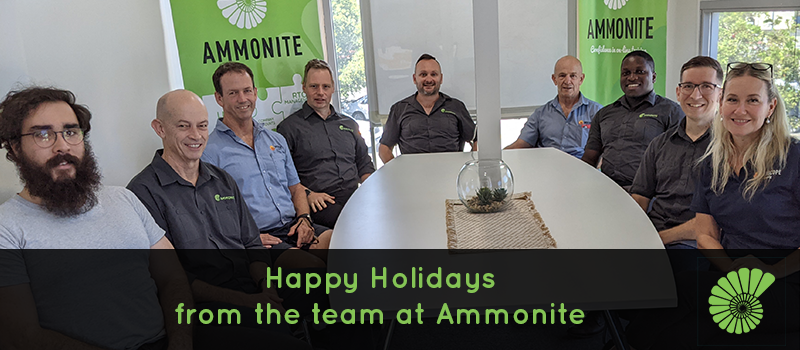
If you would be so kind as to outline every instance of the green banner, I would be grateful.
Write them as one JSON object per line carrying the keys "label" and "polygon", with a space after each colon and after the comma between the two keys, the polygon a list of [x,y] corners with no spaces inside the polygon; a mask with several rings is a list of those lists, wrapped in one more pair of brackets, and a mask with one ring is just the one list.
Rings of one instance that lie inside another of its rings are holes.
{"label": "green banner", "polygon": [[628,53],[635,50],[644,50],[653,57],[657,74],[654,86],[656,93],[663,96],[665,92],[666,54],[666,46],[667,0],[578,0],[579,24],[578,53],[587,79],[580,89],[587,97],[605,105],[612,103],[622,95],[620,84],[620,68],[623,57]]}
{"label": "green banner", "polygon": [[301,106],[305,99],[301,86],[303,70],[307,61],[313,58],[323,59],[323,48],[321,38],[317,0],[170,0],[171,9],[179,55],[184,87],[202,96],[211,118],[222,116],[222,110],[215,101],[212,79],[213,72],[223,62],[236,61],[246,64],[253,70],[255,85],[258,89],[255,118],[266,126],[273,129],[282,119]]}

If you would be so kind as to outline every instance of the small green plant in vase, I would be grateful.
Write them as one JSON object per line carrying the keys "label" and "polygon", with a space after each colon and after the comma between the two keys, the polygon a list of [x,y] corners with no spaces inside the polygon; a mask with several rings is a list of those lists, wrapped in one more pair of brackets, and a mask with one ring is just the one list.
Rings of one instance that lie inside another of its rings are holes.
{"label": "small green plant in vase", "polygon": [[502,188],[498,188],[493,190],[487,187],[483,187],[476,191],[475,196],[468,200],[468,207],[474,212],[489,213],[499,211],[504,206],[504,201],[508,195],[506,189]]}

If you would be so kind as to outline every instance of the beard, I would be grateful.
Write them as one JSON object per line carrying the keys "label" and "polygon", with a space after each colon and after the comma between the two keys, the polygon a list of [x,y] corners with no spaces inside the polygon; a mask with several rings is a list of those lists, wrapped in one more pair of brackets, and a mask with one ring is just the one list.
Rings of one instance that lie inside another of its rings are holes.
{"label": "beard", "polygon": [[[418,87],[418,92],[423,95],[428,96],[433,96],[438,94],[439,92],[439,87],[434,84],[435,85],[422,85]],[[429,92],[425,90],[425,86],[426,88],[427,86],[431,86],[435,87]]]}
{"label": "beard", "polygon": [[[82,160],[70,154],[59,154],[48,160],[42,167],[33,163],[23,154],[18,157],[17,166],[18,172],[30,195],[41,199],[41,206],[47,211],[59,217],[73,217],[84,213],[92,209],[97,203],[97,192],[100,186],[101,175],[97,166],[96,159],[87,142]],[[75,174],[73,178],[58,176],[56,180],[52,179],[53,169],[63,162],[67,162],[75,167]]]}

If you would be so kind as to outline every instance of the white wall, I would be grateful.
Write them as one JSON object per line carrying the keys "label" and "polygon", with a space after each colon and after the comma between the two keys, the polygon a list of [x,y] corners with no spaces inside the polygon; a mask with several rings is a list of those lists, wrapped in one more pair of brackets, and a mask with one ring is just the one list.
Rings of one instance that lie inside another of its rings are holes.
{"label": "white wall", "polygon": [[[19,82],[52,85],[74,91],[80,103],[88,105],[94,116],[90,138],[104,175],[104,184],[124,185],[149,162],[160,141],[149,127],[158,97],[170,89],[159,0],[140,0],[136,1],[106,0],[61,1],[57,0],[0,0],[0,94],[4,94]],[[675,99],[674,87],[678,83],[680,66],[687,60],[697,54],[699,49],[699,0],[668,0],[668,54],[666,72],[658,67],[659,79],[666,79],[667,97]],[[8,161],[0,160],[0,203],[21,189],[14,166]]]}
{"label": "white wall", "polygon": [[665,79],[666,93],[665,97],[675,100],[676,98],[675,88],[680,81],[680,69],[683,64],[691,58],[699,54],[700,50],[700,19],[699,0],[669,0],[668,4],[667,23],[667,65],[665,75],[663,68],[655,68],[659,73],[656,79]]}
{"label": "white wall", "polygon": [[[87,0],[79,1],[41,0],[0,0],[0,93],[4,94],[21,83],[51,85],[73,91],[79,102],[88,106],[93,114],[90,138],[104,175],[104,184],[124,185],[149,162],[161,142],[149,127],[149,121],[154,117],[156,100],[169,89],[161,16],[158,0],[116,1]],[[14,166],[8,161],[0,160],[0,203],[21,189]]]}

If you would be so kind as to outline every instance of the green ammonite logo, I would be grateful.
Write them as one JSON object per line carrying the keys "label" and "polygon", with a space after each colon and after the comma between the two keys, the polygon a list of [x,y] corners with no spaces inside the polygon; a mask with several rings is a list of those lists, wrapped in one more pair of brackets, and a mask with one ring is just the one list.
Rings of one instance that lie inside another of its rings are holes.
{"label": "green ammonite logo", "polygon": [[753,330],[764,316],[762,306],[758,298],[769,286],[775,282],[775,277],[769,273],[764,273],[759,269],[742,268],[737,271],[730,272],[724,277],[719,279],[717,284],[712,288],[709,300],[709,310],[715,322],[723,329],[730,333],[742,334]]}
{"label": "green ammonite logo", "polygon": [[627,1],[628,0],[604,0],[604,2],[609,8],[613,10],[617,10],[621,8],[626,5]]}
{"label": "green ammonite logo", "polygon": [[455,112],[446,110],[445,108],[441,108],[441,112],[444,113],[452,114],[453,115],[458,115]]}
{"label": "green ammonite logo", "polygon": [[218,194],[217,193],[214,197],[214,198],[217,202],[227,200],[233,200],[236,198],[233,196],[221,196]]}
{"label": "green ammonite logo", "polygon": [[222,10],[222,14],[231,24],[243,29],[252,29],[259,25],[265,17],[267,9],[265,0],[218,0],[217,3],[218,8]]}

